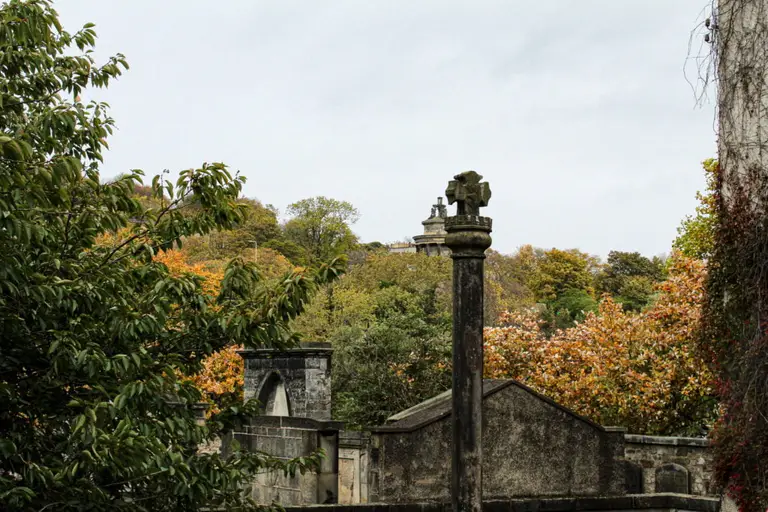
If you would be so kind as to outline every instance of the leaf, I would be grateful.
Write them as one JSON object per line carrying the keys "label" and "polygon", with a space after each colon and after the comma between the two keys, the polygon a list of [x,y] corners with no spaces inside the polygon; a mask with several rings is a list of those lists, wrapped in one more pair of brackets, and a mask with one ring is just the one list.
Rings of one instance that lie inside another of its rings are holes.
{"label": "leaf", "polygon": [[72,433],[73,435],[80,431],[84,426],[86,421],[86,417],[83,413],[77,417],[74,428],[73,427]]}
{"label": "leaf", "polygon": [[4,458],[9,458],[17,452],[17,448],[14,442],[9,439],[0,439],[0,454]]}

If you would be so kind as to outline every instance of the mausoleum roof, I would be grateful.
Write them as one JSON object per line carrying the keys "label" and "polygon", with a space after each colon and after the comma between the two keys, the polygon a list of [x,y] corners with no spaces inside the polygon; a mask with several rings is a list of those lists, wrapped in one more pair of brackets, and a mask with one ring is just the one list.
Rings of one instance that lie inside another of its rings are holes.
{"label": "mausoleum roof", "polygon": [[[451,389],[392,416],[387,419],[385,425],[372,428],[371,432],[409,432],[419,429],[451,415],[452,410]],[[573,416],[599,430],[605,431],[614,430],[612,427],[606,428],[586,418],[555,402],[549,398],[536,392],[518,381],[511,379],[483,379],[483,400],[487,399],[491,395],[511,386],[515,386],[533,395],[544,402]]]}

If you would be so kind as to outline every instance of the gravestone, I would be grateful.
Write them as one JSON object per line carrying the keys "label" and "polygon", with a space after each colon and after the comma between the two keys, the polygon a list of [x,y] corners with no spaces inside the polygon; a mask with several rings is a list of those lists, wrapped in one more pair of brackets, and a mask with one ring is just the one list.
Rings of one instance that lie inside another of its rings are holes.
{"label": "gravestone", "polygon": [[684,467],[680,465],[672,463],[668,463],[663,465],[656,469],[655,476],[655,492],[660,493],[669,493],[690,494],[690,480],[689,471]]}

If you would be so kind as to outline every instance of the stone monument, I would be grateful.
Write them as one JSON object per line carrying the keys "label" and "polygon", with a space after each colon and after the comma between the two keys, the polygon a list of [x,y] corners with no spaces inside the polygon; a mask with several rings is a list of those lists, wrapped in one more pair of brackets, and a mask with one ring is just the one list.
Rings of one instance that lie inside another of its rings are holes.
{"label": "stone monument", "polygon": [[446,233],[445,243],[452,252],[453,266],[453,364],[452,409],[453,450],[452,455],[452,503],[454,512],[482,512],[482,412],[483,390],[483,304],[484,286],[483,281],[485,252],[491,245],[491,219],[480,215],[480,207],[487,206],[491,194],[489,184],[481,181],[482,176],[472,170],[457,175],[449,183],[446,193],[449,204],[457,203],[457,214],[445,220]]}
{"label": "stone monument", "polygon": [[447,209],[443,202],[443,197],[437,197],[437,203],[432,206],[430,217],[421,223],[424,227],[423,234],[414,236],[413,240],[417,252],[426,254],[429,256],[446,256],[450,255],[450,251],[445,243],[446,230],[445,229],[445,220],[447,216]]}

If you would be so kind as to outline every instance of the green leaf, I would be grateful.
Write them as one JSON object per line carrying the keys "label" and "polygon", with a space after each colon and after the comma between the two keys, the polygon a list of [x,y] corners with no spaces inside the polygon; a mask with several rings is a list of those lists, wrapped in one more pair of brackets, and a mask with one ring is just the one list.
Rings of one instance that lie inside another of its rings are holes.
{"label": "green leaf", "polygon": [[76,420],[75,425],[72,431],[72,435],[80,431],[84,426],[86,422],[86,416],[82,414],[78,416]]}
{"label": "green leaf", "polygon": [[9,439],[0,439],[0,454],[5,458],[9,458],[17,452],[17,448],[14,442]]}

